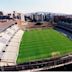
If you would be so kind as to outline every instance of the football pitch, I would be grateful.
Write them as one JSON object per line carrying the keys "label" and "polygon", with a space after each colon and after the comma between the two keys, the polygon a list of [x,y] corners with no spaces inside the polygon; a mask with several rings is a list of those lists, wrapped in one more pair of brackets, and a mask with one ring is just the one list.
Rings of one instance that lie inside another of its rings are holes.
{"label": "football pitch", "polygon": [[21,63],[26,62],[38,60],[40,59],[40,60],[52,57],[54,53],[58,53],[59,56],[61,56],[65,54],[70,53],[72,52],[72,41],[66,37],[66,36],[59,32],[53,29],[39,29],[35,30],[36,29],[24,32],[24,34],[21,40],[20,46],[19,53],[17,61],[17,63]]}

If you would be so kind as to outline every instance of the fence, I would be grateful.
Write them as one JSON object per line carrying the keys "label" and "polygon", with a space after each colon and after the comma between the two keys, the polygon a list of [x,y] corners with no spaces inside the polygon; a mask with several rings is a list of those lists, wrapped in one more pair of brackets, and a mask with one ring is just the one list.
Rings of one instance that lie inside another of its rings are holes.
{"label": "fence", "polygon": [[72,55],[66,55],[66,56],[53,59],[46,60],[38,61],[30,62],[19,64],[12,66],[6,66],[0,67],[0,71],[14,71],[27,70],[36,69],[48,67],[49,68],[52,66],[54,66],[67,63],[72,61]]}

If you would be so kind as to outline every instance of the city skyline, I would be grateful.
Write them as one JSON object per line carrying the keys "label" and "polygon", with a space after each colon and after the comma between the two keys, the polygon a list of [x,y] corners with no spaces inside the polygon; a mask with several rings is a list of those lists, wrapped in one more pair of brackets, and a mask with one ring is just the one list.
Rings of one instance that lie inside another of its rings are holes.
{"label": "city skyline", "polygon": [[7,13],[8,12],[16,11],[19,12],[25,13],[36,12],[40,11],[44,12],[48,12],[59,13],[72,14],[72,0],[1,0],[0,3],[0,11],[3,11]]}

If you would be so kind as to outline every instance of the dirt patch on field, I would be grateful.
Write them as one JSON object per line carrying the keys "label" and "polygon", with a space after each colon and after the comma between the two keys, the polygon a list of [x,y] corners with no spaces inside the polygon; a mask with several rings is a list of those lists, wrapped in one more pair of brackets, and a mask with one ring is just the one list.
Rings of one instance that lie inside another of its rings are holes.
{"label": "dirt patch on field", "polygon": [[51,56],[52,54],[52,58],[55,58],[60,56],[60,52],[52,52]]}
{"label": "dirt patch on field", "polygon": [[36,28],[52,28],[53,26],[50,22],[46,22],[38,23],[32,22],[28,22],[27,26],[26,27],[27,29]]}

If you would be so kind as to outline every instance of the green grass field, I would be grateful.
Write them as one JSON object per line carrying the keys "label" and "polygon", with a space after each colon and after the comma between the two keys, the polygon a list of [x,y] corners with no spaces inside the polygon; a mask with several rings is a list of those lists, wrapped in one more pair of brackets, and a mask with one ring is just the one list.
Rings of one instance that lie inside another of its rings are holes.
{"label": "green grass field", "polygon": [[20,63],[32,61],[40,59],[44,59],[52,57],[52,53],[58,52],[61,56],[62,55],[72,52],[72,41],[70,40],[65,36],[61,33],[57,32],[56,30],[50,29],[45,29],[41,30],[43,29],[40,29],[36,30],[26,31],[23,36],[21,41],[19,53],[17,61],[17,63]]}

